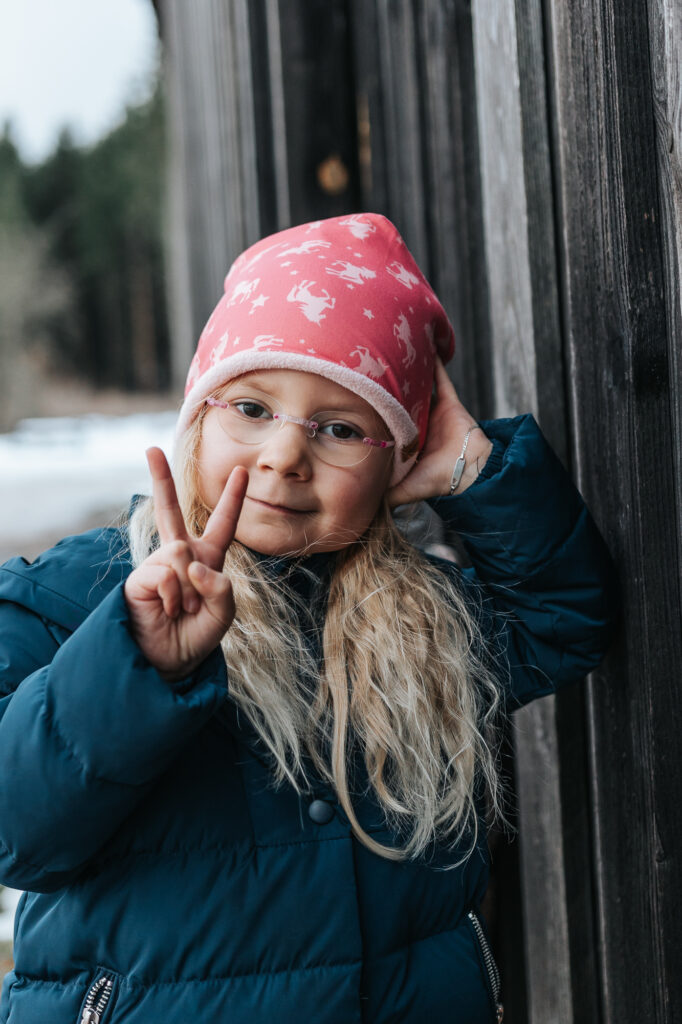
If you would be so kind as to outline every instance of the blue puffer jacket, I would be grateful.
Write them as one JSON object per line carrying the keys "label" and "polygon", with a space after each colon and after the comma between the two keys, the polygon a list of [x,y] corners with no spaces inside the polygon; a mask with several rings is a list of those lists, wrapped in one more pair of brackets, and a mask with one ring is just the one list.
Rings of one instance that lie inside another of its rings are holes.
{"label": "blue puffer jacket", "polygon": [[[16,915],[14,971],[5,979],[0,1006],[2,1024],[191,1024],[398,1024],[493,1022],[494,971],[486,961],[484,926],[476,913],[489,876],[485,843],[456,871],[437,870],[438,854],[429,862],[393,862],[376,856],[355,840],[333,792],[313,779],[311,796],[300,800],[292,788],[273,789],[266,756],[230,699],[223,660],[216,651],[191,678],[169,685],[146,660],[131,637],[121,583],[131,568],[117,530],[104,530],[66,539],[30,565],[17,557],[0,569],[0,882],[25,890]],[[530,416],[482,422],[495,447],[478,481],[458,497],[434,500],[434,507],[461,534],[474,568],[442,567],[471,589],[488,632],[503,652],[502,684],[510,709],[581,678],[601,661],[612,632],[617,602],[613,565],[585,505]],[[358,817],[381,842],[391,839],[370,797],[358,801]]]}

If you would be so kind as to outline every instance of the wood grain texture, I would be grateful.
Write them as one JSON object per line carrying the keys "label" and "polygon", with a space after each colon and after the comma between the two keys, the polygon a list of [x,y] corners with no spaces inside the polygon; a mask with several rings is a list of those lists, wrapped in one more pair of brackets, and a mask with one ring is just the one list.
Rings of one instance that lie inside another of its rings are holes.
{"label": "wood grain texture", "polygon": [[418,63],[420,89],[424,186],[420,199],[423,203],[428,245],[428,273],[452,320],[457,344],[452,373],[465,403],[481,419],[493,405],[492,392],[488,287],[485,262],[474,66],[471,9],[468,3],[430,0],[417,6],[416,26],[420,57]]}
{"label": "wood grain texture", "polygon": [[658,214],[661,232],[668,345],[670,364],[670,399],[674,444],[674,460],[678,537],[682,537],[682,388],[682,4],[677,0],[649,0],[649,45],[659,193]]}
{"label": "wood grain texture", "polygon": [[175,322],[174,339],[176,377],[181,379],[189,363],[201,329],[222,291],[223,279],[235,255],[258,236],[260,225],[249,37],[246,0],[203,0],[191,7],[176,0],[168,0],[163,7],[171,120],[171,220],[170,261],[171,291]]}
{"label": "wood grain texture", "polygon": [[681,779],[679,676],[681,650],[678,515],[676,510],[675,447],[680,441],[671,411],[672,378],[662,254],[667,242],[661,234],[655,121],[646,6],[638,3],[557,3],[548,4],[551,60],[556,184],[561,230],[562,295],[574,458],[579,482],[621,568],[624,606],[621,640],[591,682],[588,701],[594,837],[594,862],[598,915],[602,1014],[605,1021],[679,1021],[681,1012],[680,931],[680,817],[676,805]]}
{"label": "wood grain texture", "polygon": [[533,334],[532,291],[529,262],[528,213],[524,183],[523,143],[521,121],[521,103],[514,0],[478,0],[473,9],[473,27],[479,133],[480,171],[482,180],[484,227],[492,338],[492,370],[495,392],[495,413],[500,416],[516,415],[521,409],[537,413],[536,364]]}

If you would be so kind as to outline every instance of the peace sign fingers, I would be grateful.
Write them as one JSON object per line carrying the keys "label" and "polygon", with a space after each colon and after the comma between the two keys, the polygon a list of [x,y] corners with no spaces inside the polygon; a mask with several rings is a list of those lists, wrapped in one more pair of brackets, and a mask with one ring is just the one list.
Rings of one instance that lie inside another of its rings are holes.
{"label": "peace sign fingers", "polygon": [[152,447],[146,451],[147,460],[152,478],[153,497],[155,517],[161,544],[179,540],[184,541],[188,540],[186,528],[178,500],[175,486],[169,465],[164,453],[160,448]]}
{"label": "peace sign fingers", "polygon": [[158,448],[150,448],[146,453],[152,480],[153,495],[155,518],[161,546],[156,557],[160,559],[174,572],[176,579],[174,591],[180,593],[180,601],[175,600],[167,602],[167,611],[176,615],[180,613],[181,607],[185,612],[194,613],[199,609],[200,600],[188,574],[189,567],[194,559],[195,553],[186,529],[170,467],[163,451]]}

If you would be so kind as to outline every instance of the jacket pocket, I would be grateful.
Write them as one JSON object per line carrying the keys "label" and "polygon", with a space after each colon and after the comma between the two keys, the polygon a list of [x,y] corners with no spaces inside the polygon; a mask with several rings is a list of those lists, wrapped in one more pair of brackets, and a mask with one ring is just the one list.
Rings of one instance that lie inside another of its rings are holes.
{"label": "jacket pocket", "polygon": [[471,909],[467,916],[472,928],[484,973],[488,983],[491,998],[496,1017],[497,1024],[502,1024],[504,1012],[503,1006],[500,1000],[500,991],[501,987],[499,971],[496,964],[481,921],[479,916]]}
{"label": "jacket pocket", "polygon": [[73,1024],[104,1024],[109,1021],[115,1000],[120,978],[118,974],[103,967],[98,967],[95,974],[84,995],[77,1021]]}

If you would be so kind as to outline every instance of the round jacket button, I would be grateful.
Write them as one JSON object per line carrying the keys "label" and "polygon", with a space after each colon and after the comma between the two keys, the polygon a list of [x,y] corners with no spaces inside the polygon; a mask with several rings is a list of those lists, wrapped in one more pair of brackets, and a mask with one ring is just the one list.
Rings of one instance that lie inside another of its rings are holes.
{"label": "round jacket button", "polygon": [[312,821],[318,824],[326,824],[334,817],[334,808],[329,802],[320,799],[316,799],[309,805],[308,812]]}

